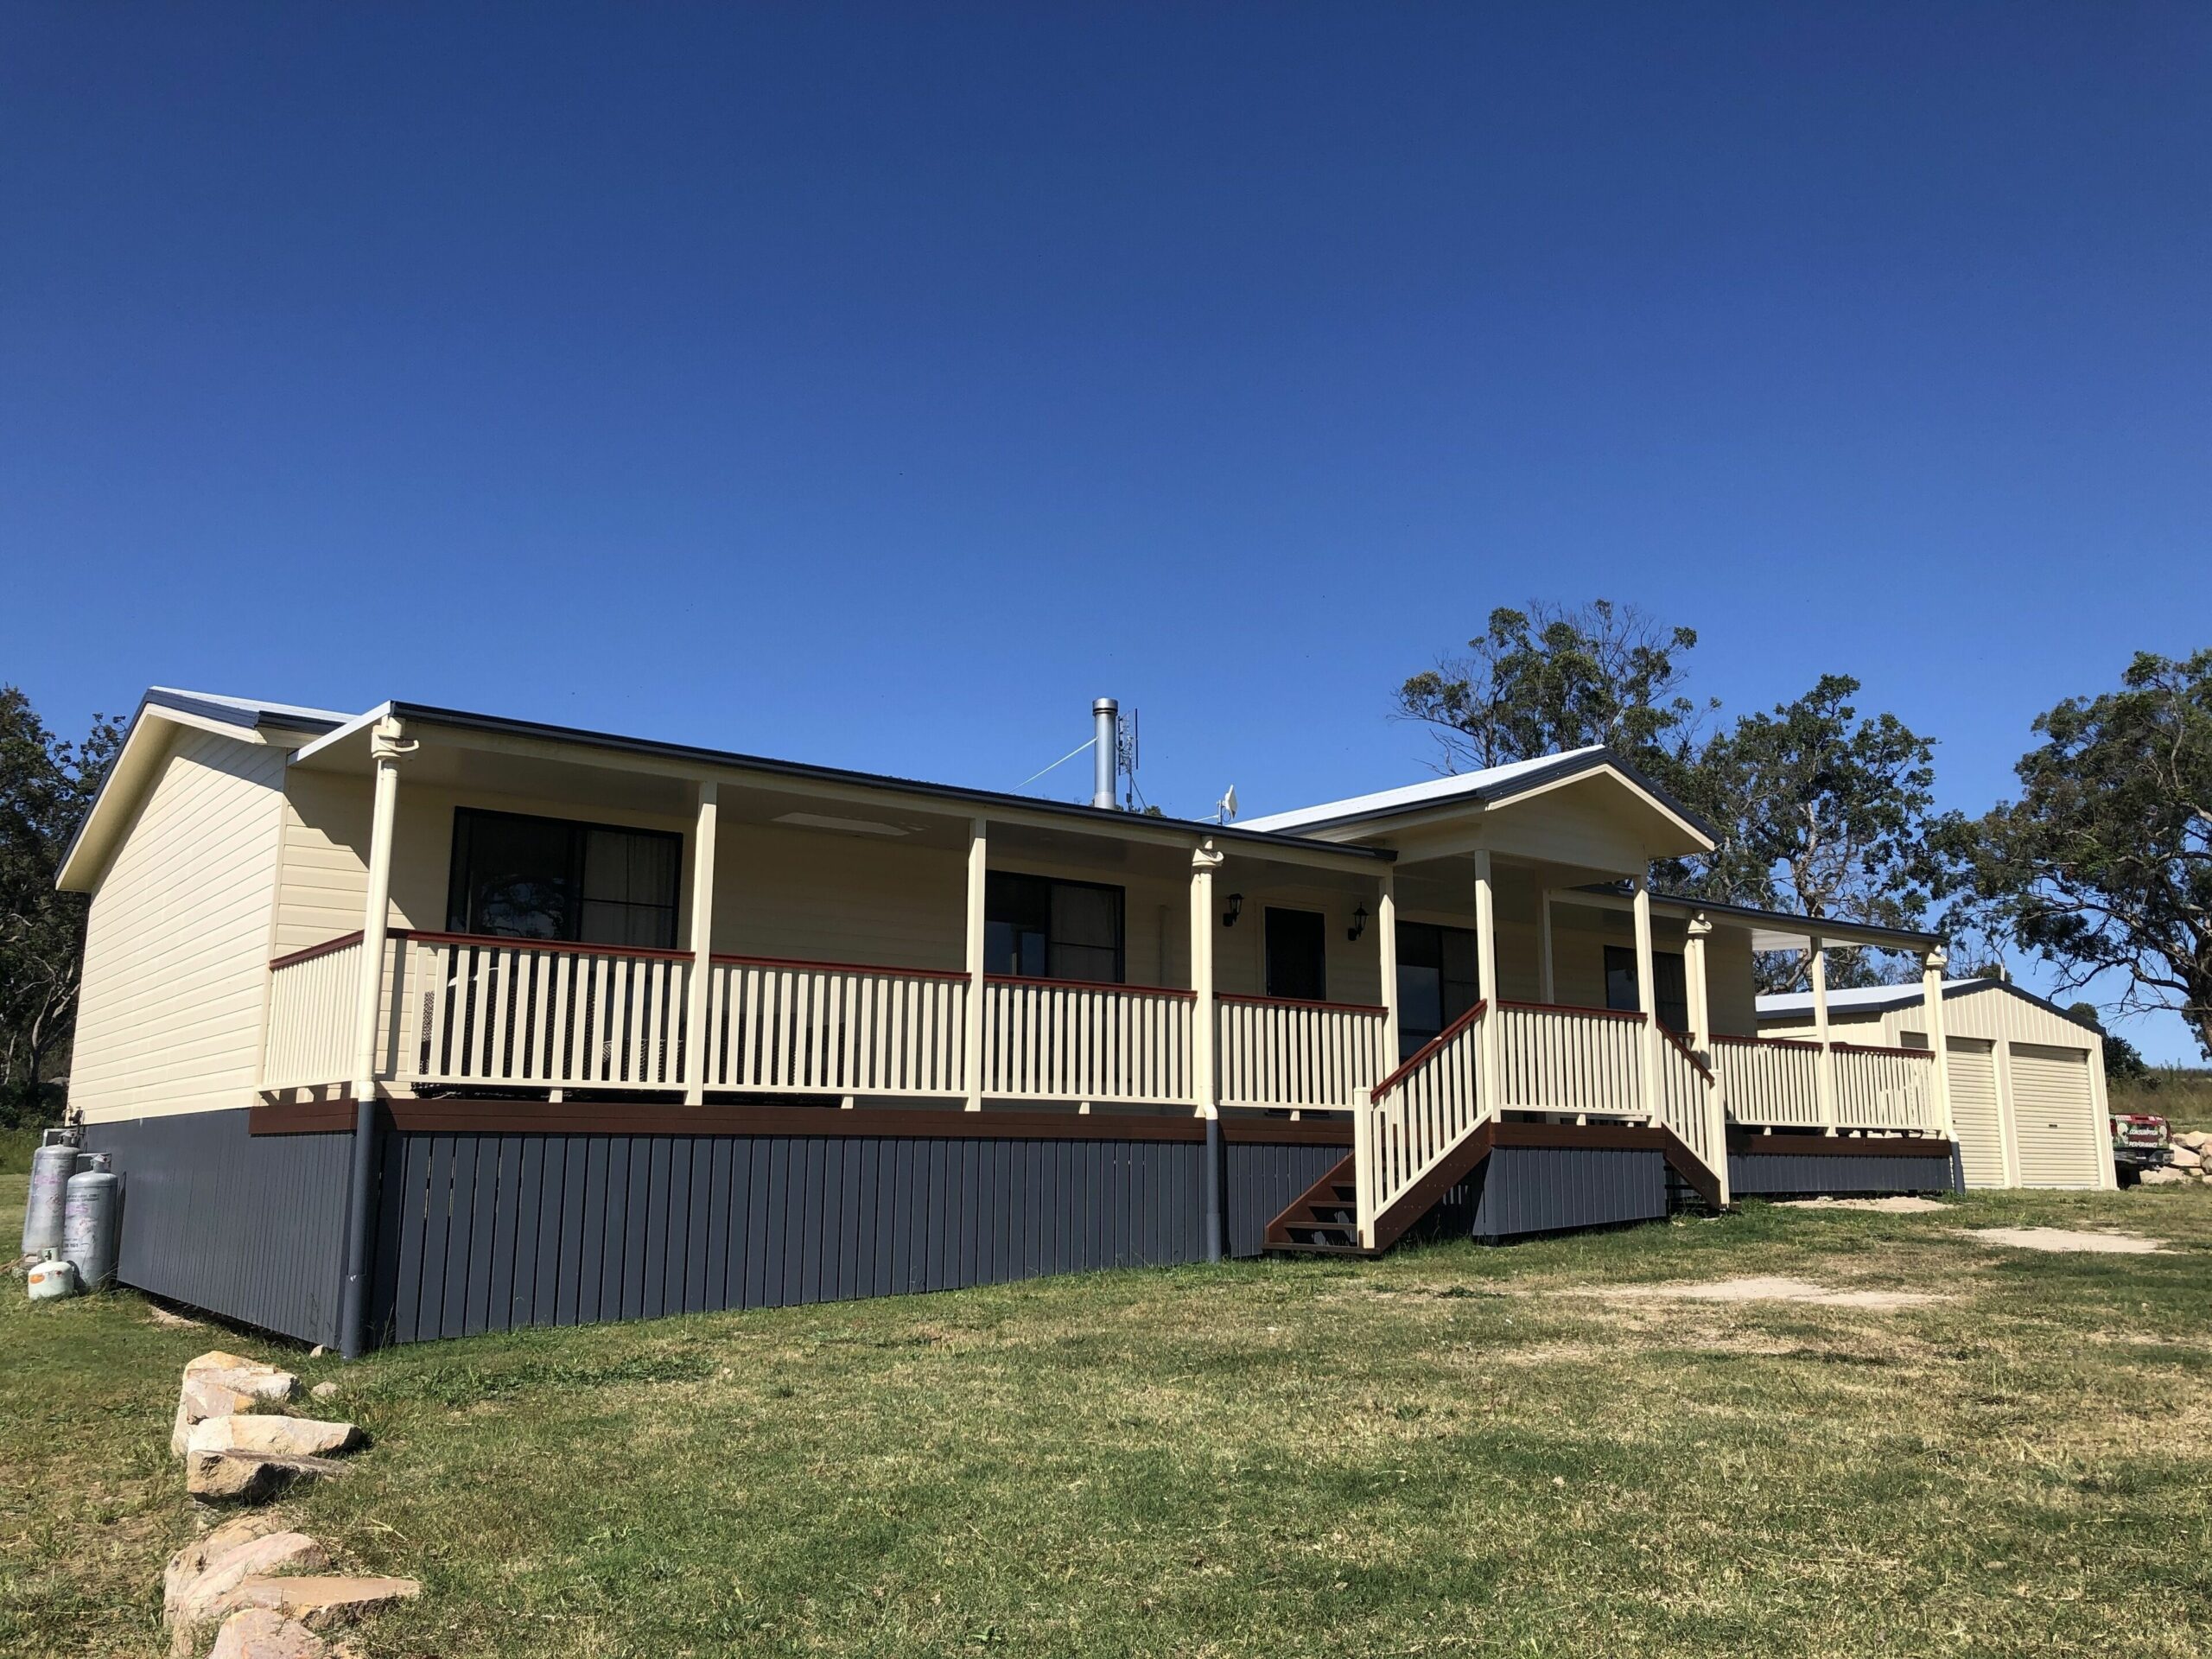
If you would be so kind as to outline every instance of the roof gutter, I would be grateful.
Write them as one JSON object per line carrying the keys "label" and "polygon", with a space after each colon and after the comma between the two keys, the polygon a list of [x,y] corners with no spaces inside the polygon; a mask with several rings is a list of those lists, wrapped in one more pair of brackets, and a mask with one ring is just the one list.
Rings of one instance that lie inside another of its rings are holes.
{"label": "roof gutter", "polygon": [[974,806],[994,807],[1051,815],[1103,830],[1117,820],[1124,826],[1165,829],[1255,847],[1269,846],[1385,863],[1395,861],[1395,851],[1170,817],[1135,817],[1115,810],[790,761],[743,753],[394,701],[381,705],[296,751],[295,760],[309,758],[387,715],[450,728],[556,742],[798,780],[842,784]]}

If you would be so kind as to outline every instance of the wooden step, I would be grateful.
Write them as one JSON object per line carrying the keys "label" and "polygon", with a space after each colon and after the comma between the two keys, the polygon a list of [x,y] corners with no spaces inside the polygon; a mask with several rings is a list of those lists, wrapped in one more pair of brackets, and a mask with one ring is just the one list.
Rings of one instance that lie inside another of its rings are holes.
{"label": "wooden step", "polygon": [[1348,1154],[1269,1222],[1262,1238],[1268,1250],[1327,1254],[1362,1254],[1357,1240],[1357,1191],[1353,1175],[1353,1158]]}

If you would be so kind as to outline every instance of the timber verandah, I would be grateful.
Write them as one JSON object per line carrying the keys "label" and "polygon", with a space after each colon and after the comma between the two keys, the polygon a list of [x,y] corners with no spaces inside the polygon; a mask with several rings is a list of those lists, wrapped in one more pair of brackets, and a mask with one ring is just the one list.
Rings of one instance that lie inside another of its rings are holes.
{"label": "timber verandah", "polygon": [[[1951,1185],[1922,1051],[1713,1040],[1706,1058],[1644,1014],[1487,999],[1389,1071],[1385,1008],[1217,995],[1207,1082],[1195,1071],[1196,991],[985,976],[979,1068],[971,1068],[965,973],[711,955],[704,997],[694,998],[692,954],[393,930],[377,1012],[379,1089],[362,1315],[370,1340],[407,1341],[510,1327],[934,1289],[1062,1271],[1198,1261],[1268,1249],[1383,1249],[1420,1222],[1495,1238],[1660,1216],[1686,1194],[1713,1208],[1742,1192],[1922,1189]],[[344,1069],[331,1033],[350,1028],[364,940],[354,934],[271,962],[265,1104],[241,1116],[251,1160],[290,1165],[273,1180],[296,1215],[342,1215],[353,1202],[340,1177],[357,1126],[354,1096],[319,1088]],[[138,1283],[316,1341],[343,1336],[337,1254],[321,1296],[276,1298],[207,1275],[226,1253],[202,1237],[200,1279],[142,1265]],[[169,1186],[191,1179],[192,1153],[167,1147]],[[1834,1122],[1822,1122],[1821,1068],[1834,1080]],[[686,1104],[689,1076],[704,1076],[704,1100]],[[111,1125],[103,1138],[127,1145],[134,1126]]]}

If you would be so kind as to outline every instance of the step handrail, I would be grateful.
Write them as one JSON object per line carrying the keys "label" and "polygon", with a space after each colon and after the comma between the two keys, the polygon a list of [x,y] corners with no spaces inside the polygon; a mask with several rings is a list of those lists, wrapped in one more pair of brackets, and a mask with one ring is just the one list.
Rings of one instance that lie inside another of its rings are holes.
{"label": "step handrail", "polygon": [[1433,1058],[1434,1054],[1482,1016],[1488,1007],[1488,999],[1478,999],[1467,1011],[1452,1022],[1376,1085],[1370,1092],[1370,1103],[1376,1103],[1398,1084]]}

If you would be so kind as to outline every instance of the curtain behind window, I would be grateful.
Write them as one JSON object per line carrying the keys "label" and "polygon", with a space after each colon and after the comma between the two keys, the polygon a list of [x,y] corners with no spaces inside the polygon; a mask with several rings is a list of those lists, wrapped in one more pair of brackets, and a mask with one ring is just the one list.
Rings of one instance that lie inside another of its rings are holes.
{"label": "curtain behind window", "polygon": [[629,830],[556,819],[463,808],[456,811],[447,925],[451,931],[493,936],[663,949],[675,946],[682,839],[664,832]]}

